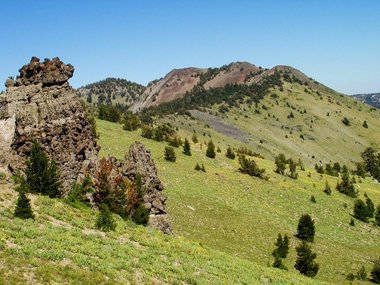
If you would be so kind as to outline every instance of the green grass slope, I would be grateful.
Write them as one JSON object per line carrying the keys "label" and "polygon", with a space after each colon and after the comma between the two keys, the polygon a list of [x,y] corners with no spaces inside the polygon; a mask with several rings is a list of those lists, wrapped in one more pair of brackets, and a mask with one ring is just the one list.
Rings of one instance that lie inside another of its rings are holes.
{"label": "green grass slope", "polygon": [[[274,165],[273,160],[255,159],[260,167],[264,167],[271,178],[265,181],[238,173],[238,161],[227,159],[224,155],[227,145],[237,147],[244,144],[239,141],[216,131],[201,122],[179,117],[171,118],[171,123],[179,126],[181,138],[191,137],[192,130],[196,129],[200,143],[192,145],[192,157],[183,155],[180,148],[176,149],[177,159],[176,163],[165,162],[163,155],[166,144],[142,138],[139,130],[132,132],[123,131],[121,125],[98,120],[98,128],[100,135],[101,155],[111,155],[122,158],[129,147],[136,139],[143,142],[151,151],[158,168],[158,174],[164,183],[168,200],[168,209],[173,223],[175,235],[180,236],[209,247],[263,266],[269,266],[273,261],[271,254],[278,233],[287,234],[291,237],[291,248],[290,255],[285,261],[290,273],[298,272],[293,268],[296,256],[294,248],[299,242],[294,236],[299,218],[302,214],[309,213],[316,221],[316,235],[313,248],[318,254],[317,260],[320,264],[320,271],[316,278],[339,284],[345,284],[347,274],[356,272],[363,264],[369,272],[372,265],[371,261],[380,255],[380,228],[357,221],[354,227],[349,225],[354,200],[334,191],[330,197],[323,192],[326,179],[335,188],[337,178],[318,174],[313,170],[308,169],[304,172],[299,172],[299,178],[295,180],[273,173]],[[358,184],[361,196],[367,193],[377,206],[380,202],[380,185],[367,178]],[[215,160],[205,157],[205,141],[211,138],[222,149],[222,153],[218,153]],[[194,171],[196,162],[205,164],[206,173]],[[315,196],[317,203],[310,202],[311,195]],[[373,140],[377,139],[378,134],[372,131]],[[368,119],[371,123],[375,126],[374,119]],[[349,157],[359,156],[353,152]],[[234,123],[239,126],[239,119]],[[320,110],[322,116],[326,111]],[[326,146],[320,146],[321,151]],[[311,178],[307,175],[310,170]]]}
{"label": "green grass slope", "polygon": [[36,215],[35,220],[23,220],[12,217],[17,194],[11,187],[0,183],[0,284],[8,285],[15,284],[161,284],[322,284],[320,282],[294,274],[260,266],[244,259],[221,252],[195,242],[190,242],[186,238],[167,236],[149,228],[145,228],[117,218],[117,227],[116,232],[103,233],[93,228],[97,212],[88,208],[75,208],[59,200],[40,196],[29,195]]}
{"label": "green grass slope", "polygon": [[[217,126],[220,121],[227,125],[238,129],[242,135],[236,137],[235,142],[229,142],[235,145],[241,142],[246,142],[252,149],[261,153],[271,159],[280,153],[299,158],[310,165],[337,161],[352,166],[354,162],[360,160],[360,154],[368,145],[379,149],[380,139],[380,111],[366,104],[359,102],[348,96],[344,96],[326,88],[313,88],[298,84],[285,82],[282,91],[278,88],[270,90],[268,95],[263,98],[257,106],[244,103],[236,107],[230,108],[229,112],[222,114],[218,111],[220,104],[206,110],[206,114],[198,113],[194,116],[202,122],[227,134],[224,129]],[[350,122],[350,126],[346,126],[341,122],[345,116]],[[362,126],[364,121],[367,121],[368,129]],[[292,113],[295,118],[287,118]]]}

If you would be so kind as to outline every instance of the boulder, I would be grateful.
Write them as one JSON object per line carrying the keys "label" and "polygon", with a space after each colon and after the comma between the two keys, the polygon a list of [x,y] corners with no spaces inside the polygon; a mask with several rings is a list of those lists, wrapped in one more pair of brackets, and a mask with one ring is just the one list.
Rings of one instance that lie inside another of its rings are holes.
{"label": "boulder", "polygon": [[70,64],[65,64],[57,57],[53,58],[52,60],[46,59],[41,63],[39,58],[33,56],[30,63],[25,65],[19,70],[20,74],[16,80],[16,86],[25,86],[33,84],[38,84],[40,83],[44,86],[61,85],[67,82],[73,75],[74,71],[74,67]]}
{"label": "boulder", "polygon": [[146,208],[150,209],[150,222],[151,226],[165,233],[170,234],[171,232],[171,225],[167,214],[165,205],[166,201],[166,198],[162,192],[164,188],[160,180],[157,175],[157,169],[150,153],[141,142],[136,142],[130,146],[129,151],[125,158],[125,166],[123,169],[123,174],[131,180],[135,180],[136,176],[140,175],[142,180],[142,184],[145,189],[144,204]]}
{"label": "boulder", "polygon": [[[150,212],[149,223],[151,226],[167,234],[171,234],[172,233],[170,220],[166,211],[166,198],[163,192],[164,187],[157,175],[157,169],[150,153],[141,142],[136,142],[131,145],[127,154],[126,155],[124,160],[117,159],[113,157],[106,157],[102,160],[98,160],[94,168],[94,171],[87,173],[92,177],[93,185],[99,185],[100,183],[99,179],[102,166],[103,164],[103,169],[107,169],[107,174],[112,193],[116,193],[124,188],[119,186],[127,180],[127,185],[135,182],[138,175],[141,177],[142,187],[144,191],[143,201],[144,205]],[[92,201],[93,205],[97,207],[96,202],[101,203],[97,194],[95,191],[93,197],[89,196],[87,197],[90,202]],[[118,208],[123,208],[123,205],[119,205]],[[129,210],[129,205],[125,207]]]}

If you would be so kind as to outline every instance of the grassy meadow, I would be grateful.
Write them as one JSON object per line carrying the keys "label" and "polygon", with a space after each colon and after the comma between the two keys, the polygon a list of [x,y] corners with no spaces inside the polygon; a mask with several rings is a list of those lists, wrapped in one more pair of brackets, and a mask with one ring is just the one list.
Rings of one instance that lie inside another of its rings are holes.
{"label": "grassy meadow", "polygon": [[296,274],[264,267],[242,258],[233,256],[178,236],[168,236],[154,230],[133,224],[115,216],[117,223],[116,231],[105,233],[94,229],[96,211],[86,207],[75,208],[58,199],[52,199],[42,196],[29,195],[36,216],[35,220],[23,220],[12,216],[17,195],[10,185],[0,182],[0,284],[8,285],[19,284],[136,284],[306,284],[314,285],[323,283]]}
{"label": "grassy meadow", "polygon": [[[205,127],[205,136],[198,134],[199,144],[192,143],[192,157],[182,155],[182,148],[176,149],[177,161],[173,163],[165,161],[163,156],[166,143],[145,139],[140,136],[140,130],[129,132],[122,130],[122,126],[104,121],[97,121],[100,135],[101,156],[112,155],[122,159],[130,144],[137,140],[143,142],[151,151],[158,168],[158,174],[165,186],[165,192],[168,197],[168,208],[173,224],[175,236],[180,236],[211,248],[220,250],[232,256],[236,256],[263,266],[269,266],[273,261],[271,254],[278,233],[286,234],[291,237],[291,247],[290,256],[284,261],[291,274],[297,272],[293,267],[296,256],[294,247],[299,243],[295,235],[299,216],[308,213],[313,217],[316,223],[316,235],[313,248],[318,254],[317,261],[320,265],[320,270],[316,278],[339,284],[346,283],[346,276],[350,273],[356,273],[363,264],[369,272],[372,265],[371,261],[380,255],[380,229],[373,225],[355,221],[355,226],[348,225],[351,219],[354,200],[343,195],[334,190],[331,196],[326,195],[323,191],[327,179],[333,190],[339,178],[317,174],[312,168],[299,172],[299,178],[295,180],[277,174],[273,171],[275,167],[273,161],[255,158],[260,167],[264,167],[270,179],[265,181],[239,173],[237,159],[231,160],[223,156],[227,146],[235,142],[210,128]],[[380,185],[373,182],[369,177],[358,183],[361,197],[367,192],[377,206],[380,202]],[[211,137],[223,151],[213,159],[207,158],[205,154],[206,146],[204,142]],[[188,125],[188,119],[178,117],[173,124],[188,126],[189,132],[184,128],[179,131],[181,136],[190,138],[194,120]],[[206,169],[206,173],[194,170],[196,163],[203,163]],[[317,203],[310,202],[311,194],[316,198]]]}

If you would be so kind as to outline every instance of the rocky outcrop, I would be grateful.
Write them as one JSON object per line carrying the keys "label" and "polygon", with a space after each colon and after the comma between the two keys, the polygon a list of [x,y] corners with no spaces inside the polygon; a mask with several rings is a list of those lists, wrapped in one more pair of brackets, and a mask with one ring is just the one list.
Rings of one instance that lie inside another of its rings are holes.
{"label": "rocky outcrop", "polygon": [[[88,119],[81,102],[75,91],[68,83],[68,79],[72,77],[74,69],[71,65],[66,65],[57,58],[40,63],[38,58],[33,57],[30,63],[20,68],[20,73],[15,82],[9,78],[6,84],[7,88],[6,93],[0,95],[0,169],[5,166],[11,171],[23,170],[32,145],[33,139],[39,141],[51,159],[55,160],[59,168],[62,185],[62,194],[65,195],[71,190],[74,183],[80,181],[86,175],[92,176],[94,185],[96,189],[96,178],[103,161],[98,159],[98,147]],[[107,158],[105,163],[109,169],[108,175],[112,183],[118,183],[125,180],[135,183],[137,175],[141,175],[144,191],[143,203],[150,212],[150,224],[155,228],[168,234],[172,233],[165,207],[166,199],[162,193],[163,187],[157,176],[157,170],[149,152],[142,144],[137,142],[131,146],[125,161],[112,158]]]}
{"label": "rocky outcrop", "polygon": [[143,144],[139,142],[135,142],[130,148],[128,154],[125,158],[125,167],[123,170],[123,174],[130,179],[134,181],[136,176],[140,175],[142,179],[142,183],[145,190],[144,203],[146,208],[150,209],[150,224],[155,228],[165,233],[170,234],[171,232],[171,227],[165,207],[166,198],[162,192],[164,188],[157,175],[157,170],[149,150],[147,150]]}
{"label": "rocky outcrop", "polygon": [[[171,234],[172,230],[166,209],[166,198],[163,193],[164,188],[158,176],[156,167],[149,150],[140,142],[136,142],[130,146],[128,153],[125,156],[124,160],[117,159],[113,157],[108,157],[98,160],[92,173],[86,173],[92,177],[93,186],[99,185],[102,178],[102,173],[106,174],[108,178],[110,196],[122,197],[128,197],[128,185],[134,184],[137,180],[137,176],[141,176],[142,187],[144,195],[143,200],[144,205],[149,211],[149,224],[153,227],[167,234]],[[125,200],[119,198],[113,203],[113,207],[117,204],[117,211],[123,215],[131,216],[134,210],[131,207],[130,201],[126,198]],[[86,194],[86,199],[94,206],[98,206],[99,203],[102,203],[99,192]]]}
{"label": "rocky outcrop", "polygon": [[9,83],[5,95],[0,100],[0,139],[2,146],[0,150],[0,163],[6,164],[11,171],[22,170],[25,166],[26,159],[30,151],[33,140],[38,140],[42,144],[48,155],[56,161],[60,171],[64,194],[68,193],[79,174],[90,169],[97,159],[98,149],[94,135],[91,130],[91,126],[85,114],[84,109],[74,90],[67,81],[73,76],[74,68],[70,65],[66,65],[57,58],[40,63],[39,59],[33,57],[30,63],[22,67],[14,85]]}
{"label": "rocky outcrop", "polygon": [[42,84],[42,86],[46,86],[61,85],[67,82],[73,75],[74,71],[74,67],[69,64],[64,64],[58,57],[51,59],[53,60],[46,59],[41,63],[37,57],[32,57],[30,64],[25,65],[19,70],[20,74],[16,80],[16,86],[25,86],[35,84]]}

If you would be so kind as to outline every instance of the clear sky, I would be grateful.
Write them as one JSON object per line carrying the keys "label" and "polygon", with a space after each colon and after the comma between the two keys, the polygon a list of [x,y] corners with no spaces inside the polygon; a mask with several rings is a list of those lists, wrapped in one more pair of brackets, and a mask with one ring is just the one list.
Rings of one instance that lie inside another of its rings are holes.
{"label": "clear sky", "polygon": [[99,0],[17,0],[19,1],[0,1],[0,79],[3,83],[8,76],[17,76],[19,68],[34,56],[42,58],[59,56],[65,63],[72,63],[77,70],[70,82],[75,87],[109,77],[120,77],[143,84],[163,76],[172,69],[191,66],[202,67],[216,67],[235,61],[248,61],[256,65],[269,68],[281,64],[293,66],[326,85],[346,94],[380,92],[380,0],[259,0],[170,0],[133,1]]}

